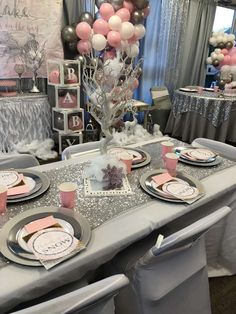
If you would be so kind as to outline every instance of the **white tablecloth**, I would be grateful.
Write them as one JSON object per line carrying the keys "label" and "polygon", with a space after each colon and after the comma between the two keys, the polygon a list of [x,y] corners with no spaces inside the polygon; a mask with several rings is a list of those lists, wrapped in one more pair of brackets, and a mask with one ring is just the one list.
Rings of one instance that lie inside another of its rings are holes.
{"label": "white tablecloth", "polygon": [[[131,244],[149,235],[151,232],[181,216],[185,217],[192,213],[196,217],[210,212],[224,205],[230,206],[233,210],[236,209],[236,166],[224,170],[202,180],[203,185],[206,191],[206,195],[201,199],[191,205],[176,204],[154,200],[146,204],[137,207],[103,224],[99,227],[93,230],[91,240],[86,250],[55,268],[47,271],[41,267],[36,268],[17,265],[12,263],[7,266],[0,269],[0,276],[1,280],[0,285],[1,292],[0,297],[0,312],[2,313],[20,303],[40,296],[57,287],[81,278],[90,270],[96,269],[97,267],[106,262],[119,252]],[[89,159],[89,155],[84,155],[76,159],[37,167],[38,170],[44,170],[53,167],[63,166],[68,163],[72,163],[81,162]],[[236,259],[236,241],[232,241],[235,252],[231,252],[231,258],[233,253]]]}

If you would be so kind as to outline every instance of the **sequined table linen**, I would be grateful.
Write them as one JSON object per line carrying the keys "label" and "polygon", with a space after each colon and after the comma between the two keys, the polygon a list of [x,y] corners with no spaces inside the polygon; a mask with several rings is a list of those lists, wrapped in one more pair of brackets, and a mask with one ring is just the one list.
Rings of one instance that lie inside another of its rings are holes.
{"label": "sequined table linen", "polygon": [[227,97],[219,98],[217,93],[209,92],[204,92],[200,94],[196,93],[189,93],[175,90],[173,98],[171,112],[165,131],[167,133],[174,137],[180,138],[185,142],[191,142],[198,137],[205,137],[216,140],[225,142],[226,141],[236,142],[236,128],[235,124],[236,116],[236,97]]}
{"label": "sequined table linen", "polygon": [[[130,210],[136,206],[147,203],[153,199],[141,189],[139,185],[139,179],[142,174],[150,170],[161,168],[162,164],[161,155],[161,145],[156,143],[143,146],[142,149],[148,152],[151,156],[152,160],[150,165],[133,171],[128,177],[133,193],[133,195],[122,196],[94,197],[84,197],[84,188],[82,176],[83,174],[83,169],[86,163],[82,163],[74,165],[70,165],[56,170],[50,170],[46,172],[51,181],[51,185],[49,191],[41,197],[29,202],[23,203],[19,203],[13,206],[12,205],[8,206],[8,215],[7,219],[13,217],[17,214],[33,207],[50,206],[59,206],[59,202],[58,185],[63,182],[70,181],[77,182],[78,186],[78,190],[77,193],[78,197],[76,210],[78,211],[87,218],[92,228],[95,228],[108,220],[113,218],[126,211]],[[211,167],[194,167],[179,163],[178,166],[178,170],[186,173],[200,180],[216,172],[227,168],[236,165],[236,163],[223,158],[222,163],[217,166]],[[175,140],[175,146],[182,146],[186,144]]]}
{"label": "sequined table linen", "polygon": [[0,152],[5,152],[14,151],[15,145],[16,144],[24,140],[28,144],[35,140],[43,140],[51,136],[51,109],[46,95],[41,94],[37,95],[28,94],[24,94],[13,97],[0,97],[0,126],[1,124],[0,133]]}

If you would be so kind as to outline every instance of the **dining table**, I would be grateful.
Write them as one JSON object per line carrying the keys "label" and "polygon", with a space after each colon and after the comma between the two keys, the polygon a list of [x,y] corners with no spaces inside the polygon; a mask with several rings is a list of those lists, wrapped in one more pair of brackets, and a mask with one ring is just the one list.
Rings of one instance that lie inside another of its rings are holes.
{"label": "dining table", "polygon": [[4,153],[16,150],[16,145],[20,142],[24,142],[25,144],[29,144],[35,140],[44,140],[52,136],[51,125],[51,108],[46,94],[40,93],[35,94],[31,93],[22,93],[15,96],[5,97],[0,97],[0,151]]}
{"label": "dining table", "polygon": [[[137,168],[127,175],[132,191],[130,195],[92,197],[84,195],[84,169],[100,152],[95,150],[82,153],[71,159],[38,166],[30,169],[43,172],[47,175],[51,182],[49,190],[37,198],[27,202],[8,205],[7,212],[0,217],[0,227],[3,227],[8,220],[27,210],[41,207],[60,206],[58,190],[58,185],[62,182],[69,181],[76,182],[78,186],[77,193],[77,204],[74,210],[86,217],[92,229],[92,236],[85,250],[49,270],[42,267],[31,267],[17,264],[11,261],[7,262],[4,258],[0,256],[0,287],[1,291],[0,298],[0,313],[8,313],[15,307],[23,303],[40,297],[57,288],[85,278],[87,274],[109,261],[118,253],[140,240],[145,238],[162,227],[179,220],[185,220],[191,222],[226,205],[232,208],[232,213],[226,220],[221,228],[217,229],[209,239],[211,267],[212,275],[218,275],[222,268],[228,275],[236,272],[236,233],[234,228],[236,217],[236,163],[223,157],[220,164],[210,167],[196,167],[179,162],[177,170],[185,173],[200,181],[205,191],[204,195],[199,199],[191,204],[170,202],[155,198],[147,194],[140,186],[139,179],[145,172],[162,168],[161,149],[161,143],[167,137],[160,137],[147,141],[129,145],[129,148],[140,148],[151,156],[151,163],[142,168]],[[177,146],[189,146],[189,145],[174,139],[170,139]],[[219,241],[213,242],[218,237]]]}
{"label": "dining table", "polygon": [[236,143],[236,94],[229,95],[225,93],[203,90],[199,92],[196,90],[179,89],[174,91],[170,115],[165,130],[165,134],[178,138],[185,142],[191,143],[195,138],[202,137],[224,142],[229,142]]}

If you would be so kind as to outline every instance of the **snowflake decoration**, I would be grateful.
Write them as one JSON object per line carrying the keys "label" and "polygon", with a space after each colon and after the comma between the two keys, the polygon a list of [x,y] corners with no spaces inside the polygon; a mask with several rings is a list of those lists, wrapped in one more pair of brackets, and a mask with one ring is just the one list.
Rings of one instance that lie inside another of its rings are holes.
{"label": "snowflake decoration", "polygon": [[103,180],[106,181],[107,181],[108,185],[103,189],[107,190],[121,188],[123,183],[123,179],[125,176],[123,172],[123,168],[119,168],[115,166],[113,166],[111,167],[109,163],[108,166],[104,169],[102,169],[103,173],[104,173]]}

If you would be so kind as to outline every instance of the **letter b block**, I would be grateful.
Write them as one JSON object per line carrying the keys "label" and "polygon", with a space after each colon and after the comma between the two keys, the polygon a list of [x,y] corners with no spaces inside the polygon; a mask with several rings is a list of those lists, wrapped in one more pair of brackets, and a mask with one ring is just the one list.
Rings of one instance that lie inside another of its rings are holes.
{"label": "letter b block", "polygon": [[68,110],[60,110],[53,108],[53,129],[60,132],[69,133],[73,133],[80,132],[84,130],[84,110],[82,109]]}

